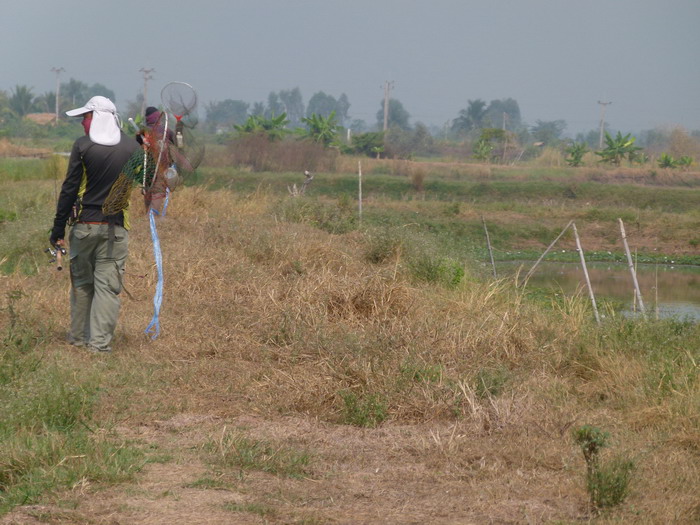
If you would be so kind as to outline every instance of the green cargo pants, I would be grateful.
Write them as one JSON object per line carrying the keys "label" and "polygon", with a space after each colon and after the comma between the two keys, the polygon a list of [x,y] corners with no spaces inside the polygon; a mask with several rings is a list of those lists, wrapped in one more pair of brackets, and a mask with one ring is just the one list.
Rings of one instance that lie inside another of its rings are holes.
{"label": "green cargo pants", "polygon": [[111,352],[111,343],[115,330],[120,308],[120,299],[119,294],[122,288],[122,278],[128,253],[128,232],[122,226],[114,226],[114,238],[110,248],[109,237],[109,226],[105,224],[95,224],[77,223],[72,227],[69,237],[71,288],[70,300],[71,308],[71,325],[69,339],[75,344],[87,344],[92,351]]}

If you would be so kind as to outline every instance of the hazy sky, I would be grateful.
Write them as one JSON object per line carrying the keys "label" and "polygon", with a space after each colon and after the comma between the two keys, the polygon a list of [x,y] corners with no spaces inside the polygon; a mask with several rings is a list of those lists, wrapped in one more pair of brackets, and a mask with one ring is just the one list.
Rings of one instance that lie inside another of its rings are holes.
{"label": "hazy sky", "polygon": [[55,90],[56,76],[51,67],[63,67],[62,82],[72,77],[88,84],[101,83],[115,92],[117,106],[121,109],[143,89],[143,67],[156,69],[148,85],[149,103],[158,105],[160,89],[170,80],[187,81],[198,90],[201,110],[208,102],[232,99],[252,103],[266,100],[269,92],[299,87],[305,103],[319,90],[336,97],[345,92],[351,104],[349,115],[373,125],[383,97],[383,82],[393,81],[392,97],[400,100],[414,122],[442,126],[469,105],[467,100],[513,98],[518,101],[523,121],[532,125],[538,120],[565,120],[567,135],[598,128],[601,110],[598,101],[613,102],[606,108],[606,120],[613,129],[634,132],[659,126],[681,125],[691,130],[700,128],[700,0],[135,0],[1,0],[0,39],[0,89],[9,92],[17,85],[28,85],[36,95]]}

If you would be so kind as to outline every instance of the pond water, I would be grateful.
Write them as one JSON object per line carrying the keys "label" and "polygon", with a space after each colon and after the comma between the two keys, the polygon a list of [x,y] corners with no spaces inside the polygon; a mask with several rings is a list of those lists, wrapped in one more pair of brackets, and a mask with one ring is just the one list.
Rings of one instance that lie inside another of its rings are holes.
{"label": "pond water", "polygon": [[[639,264],[636,268],[637,278],[648,317],[671,318],[686,320],[700,321],[700,266],[648,265]],[[606,298],[615,300],[627,305],[622,313],[632,315],[640,309],[634,307],[634,285],[630,271],[626,264],[614,263],[587,263],[588,271],[594,293],[597,301]],[[578,289],[586,297],[588,297],[584,272],[580,263],[559,263],[546,261],[540,263],[529,281],[528,286],[557,290],[567,294],[574,294]],[[500,277],[513,274],[522,266],[520,276],[521,280],[532,266],[534,262],[497,262],[497,271]]]}

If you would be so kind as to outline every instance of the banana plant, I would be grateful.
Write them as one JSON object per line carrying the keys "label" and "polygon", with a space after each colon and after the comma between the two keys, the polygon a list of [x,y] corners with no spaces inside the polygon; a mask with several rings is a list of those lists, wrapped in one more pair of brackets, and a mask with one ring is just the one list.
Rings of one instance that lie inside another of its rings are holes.
{"label": "banana plant", "polygon": [[332,110],[326,119],[321,115],[315,113],[311,114],[309,118],[302,117],[301,121],[307,125],[307,129],[301,131],[302,138],[308,138],[327,147],[330,146],[338,145],[338,138],[340,127],[337,122],[336,112]]}
{"label": "banana plant", "polygon": [[285,112],[277,116],[273,116],[266,118],[261,115],[250,115],[244,124],[233,126],[240,134],[265,134],[271,141],[283,138],[288,132],[286,125],[290,123]]}
{"label": "banana plant", "polygon": [[678,166],[685,170],[689,169],[692,165],[694,161],[693,157],[685,155],[683,156],[682,156],[676,161]]}
{"label": "banana plant", "polygon": [[570,166],[575,167],[580,167],[583,163],[583,156],[589,151],[587,145],[584,143],[574,143],[565,150],[568,155],[565,160]]}
{"label": "banana plant", "polygon": [[488,140],[482,138],[477,141],[474,145],[472,155],[474,159],[484,161],[489,161],[493,155],[494,145]]}
{"label": "banana plant", "polygon": [[618,131],[616,137],[613,138],[608,132],[605,132],[605,140],[606,148],[600,151],[594,153],[602,158],[599,161],[619,166],[622,160],[626,157],[630,162],[634,160],[638,152],[644,149],[634,145],[636,138],[631,136],[631,132],[624,136]]}
{"label": "banana plant", "polygon": [[660,168],[675,168],[678,164],[676,160],[672,156],[667,153],[663,153],[659,158],[657,162]]}

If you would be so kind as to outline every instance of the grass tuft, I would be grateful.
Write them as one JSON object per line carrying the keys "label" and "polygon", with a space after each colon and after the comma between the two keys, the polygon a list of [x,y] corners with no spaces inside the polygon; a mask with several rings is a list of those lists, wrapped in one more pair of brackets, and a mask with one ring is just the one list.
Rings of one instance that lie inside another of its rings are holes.
{"label": "grass tuft", "polygon": [[238,468],[245,471],[259,471],[279,476],[294,478],[301,478],[308,474],[309,465],[311,457],[307,451],[298,451],[288,447],[277,445],[264,440],[251,439],[237,432],[228,432],[225,428],[220,438],[208,440],[203,449],[210,454],[211,462],[225,468]]}

